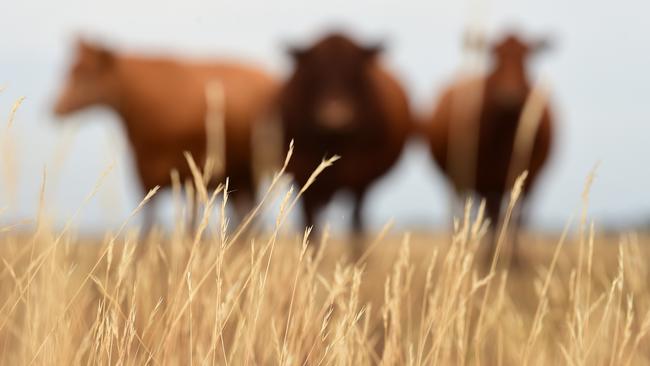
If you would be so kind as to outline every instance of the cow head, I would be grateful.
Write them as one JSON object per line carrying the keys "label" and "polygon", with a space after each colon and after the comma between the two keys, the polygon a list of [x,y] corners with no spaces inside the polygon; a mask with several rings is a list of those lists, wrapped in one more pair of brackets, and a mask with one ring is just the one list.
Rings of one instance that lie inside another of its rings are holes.
{"label": "cow head", "polygon": [[549,48],[550,44],[547,39],[541,39],[534,41],[525,41],[516,35],[514,34],[509,34],[500,41],[492,45],[491,51],[498,63],[505,64],[523,64],[530,55],[533,55]]}
{"label": "cow head", "polygon": [[342,34],[333,34],[324,38],[313,46],[305,49],[299,48],[292,48],[290,52],[295,64],[295,71],[289,82],[299,92],[294,96],[300,99],[293,102],[303,104],[305,112],[309,115],[309,123],[313,123],[317,129],[327,131],[331,133],[341,133],[361,128],[358,121],[362,120],[368,94],[370,81],[368,75],[369,67],[373,62],[382,49],[381,45],[360,46]]}
{"label": "cow head", "polygon": [[56,114],[62,116],[93,105],[111,103],[115,100],[114,93],[115,76],[114,74],[115,58],[112,52],[104,48],[80,40],[77,45],[76,55],[68,72],[66,83],[62,89],[54,108]]}
{"label": "cow head", "polygon": [[525,41],[515,34],[508,34],[501,40],[492,45],[490,49],[494,66],[493,74],[494,90],[498,98],[505,103],[509,103],[514,105],[523,103],[527,97],[530,87],[528,79],[526,65],[529,57],[549,48],[549,42],[546,40],[530,41]]}

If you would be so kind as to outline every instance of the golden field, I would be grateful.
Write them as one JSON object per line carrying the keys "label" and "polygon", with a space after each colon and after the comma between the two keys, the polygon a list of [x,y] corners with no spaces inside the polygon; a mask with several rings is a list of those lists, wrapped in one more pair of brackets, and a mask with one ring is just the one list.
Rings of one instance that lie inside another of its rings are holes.
{"label": "golden field", "polygon": [[[4,227],[0,247],[0,365],[110,365],[370,365],[637,365],[650,363],[650,296],[647,236],[634,234],[615,236],[599,234],[586,214],[589,181],[585,193],[585,208],[562,235],[521,234],[522,253],[517,263],[510,263],[508,230],[498,232],[497,261],[487,255],[485,239],[488,224],[481,221],[481,209],[455,221],[453,233],[394,233],[388,225],[382,232],[351,240],[329,236],[326,229],[316,234],[292,235],[283,230],[286,217],[300,197],[300,193],[288,192],[277,214],[275,229],[263,234],[247,227],[258,211],[253,211],[239,228],[230,228],[224,219],[225,206],[216,199],[224,194],[223,186],[212,192],[201,185],[201,174],[196,170],[196,190],[204,211],[195,232],[181,224],[168,235],[154,231],[146,237],[123,229],[97,240],[78,238],[68,226],[53,231],[43,217],[39,219],[31,233]],[[516,188],[503,224],[507,229],[518,193]],[[352,251],[352,242],[363,243],[363,250]],[[136,216],[150,195],[133,211]],[[313,176],[326,168],[326,161]]]}

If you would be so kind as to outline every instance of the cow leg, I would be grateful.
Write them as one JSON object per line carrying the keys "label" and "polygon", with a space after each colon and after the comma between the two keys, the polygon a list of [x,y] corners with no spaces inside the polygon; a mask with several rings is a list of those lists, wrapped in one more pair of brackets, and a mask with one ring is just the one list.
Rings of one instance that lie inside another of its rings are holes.
{"label": "cow leg", "polygon": [[[239,191],[233,196],[232,203],[233,203],[234,215],[235,216],[231,221],[233,224],[232,228],[238,227],[242,225],[245,221],[252,210],[254,206],[255,201],[252,194],[248,191]],[[253,227],[255,223],[255,218],[250,222],[245,229],[247,233],[253,232]]]}
{"label": "cow leg", "polygon": [[528,225],[528,207],[525,203],[525,197],[523,197],[521,204],[518,209],[515,216],[513,228],[512,233],[512,252],[511,256],[513,265],[517,265],[521,264],[521,258],[519,253],[520,239],[520,234],[523,228],[526,228]]}
{"label": "cow leg", "polygon": [[142,221],[138,239],[139,244],[136,248],[135,253],[135,260],[131,263],[135,266],[134,269],[137,270],[136,262],[137,262],[145,256],[150,247],[149,242],[153,240],[152,234],[156,219],[156,209],[157,195],[154,195],[145,206],[142,207]]}
{"label": "cow leg", "polygon": [[199,222],[199,201],[195,195],[192,199],[193,201],[189,210],[189,215],[188,232],[190,237],[193,238],[198,228]]}
{"label": "cow leg", "polygon": [[366,192],[365,188],[363,188],[354,192],[354,199],[352,217],[352,228],[355,234],[360,235],[364,234],[363,212],[363,208],[365,201],[365,196]]}
{"label": "cow leg", "polygon": [[142,244],[138,250],[136,257],[140,258],[144,253],[145,249],[148,245],[145,245],[150,238],[155,224],[156,224],[156,209],[158,200],[157,197],[159,196],[153,196],[142,209],[142,225],[140,228],[140,244]]}
{"label": "cow leg", "polygon": [[454,229],[454,219],[459,212],[459,207],[461,207],[461,202],[463,202],[462,197],[466,196],[460,192],[455,190],[453,194],[449,195],[447,224],[450,231],[453,233]]}
{"label": "cow leg", "polygon": [[359,259],[363,254],[364,244],[364,240],[363,236],[364,232],[363,209],[365,201],[366,191],[365,187],[355,191],[354,194],[353,210],[352,215],[352,229],[353,229],[355,244],[354,242],[353,254],[355,259]]}
{"label": "cow leg", "polygon": [[310,243],[317,244],[313,247],[317,247],[321,236],[321,232],[316,226],[319,213],[320,213],[328,199],[318,192],[315,194],[309,194],[308,190],[303,197],[303,203],[304,221],[306,228],[311,228],[310,238]]}
{"label": "cow leg", "polygon": [[315,226],[317,215],[321,208],[322,208],[322,204],[314,197],[310,195],[305,195],[303,198],[303,203],[304,223],[307,228],[314,228]]}
{"label": "cow leg", "polygon": [[151,233],[155,224],[156,218],[156,208],[157,196],[153,196],[149,201],[143,208],[143,217],[140,235],[141,240],[146,240]]}
{"label": "cow leg", "polygon": [[500,218],[501,214],[502,200],[503,197],[501,193],[495,192],[491,192],[485,196],[485,206],[487,218],[490,220],[491,227],[489,231],[490,250],[489,255],[487,258],[490,263],[493,259],[493,258],[496,253],[496,248],[498,244],[498,237]]}

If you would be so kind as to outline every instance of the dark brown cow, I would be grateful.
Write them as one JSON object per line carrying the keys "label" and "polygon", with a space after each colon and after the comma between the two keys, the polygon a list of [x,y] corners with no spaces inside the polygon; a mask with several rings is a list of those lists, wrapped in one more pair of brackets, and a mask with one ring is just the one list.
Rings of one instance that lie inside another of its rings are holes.
{"label": "dark brown cow", "polygon": [[[254,123],[263,119],[275,97],[277,86],[275,79],[259,69],[235,63],[220,62],[200,63],[186,63],[165,58],[151,58],[119,54],[98,46],[81,41],[78,46],[76,58],[69,72],[68,79],[55,106],[55,113],[62,116],[90,106],[104,106],[112,109],[120,116],[133,151],[138,175],[142,188],[145,192],[157,186],[166,187],[171,185],[170,173],[175,168],[179,173],[181,180],[191,179],[192,175],[183,151],[190,152],[198,164],[203,164],[206,156],[206,84],[212,81],[218,81],[223,89],[225,113],[223,122],[225,133],[225,175],[231,178],[231,186],[236,188],[233,198],[236,204],[250,202],[254,191],[251,162],[251,131]],[[151,209],[147,218],[151,221]]]}
{"label": "dark brown cow", "polygon": [[[543,44],[527,44],[515,35],[509,35],[491,47],[492,66],[486,77],[470,78],[455,83],[445,90],[436,109],[426,126],[435,160],[451,182],[458,194],[475,193],[485,199],[487,216],[494,226],[499,222],[504,195],[511,188],[515,178],[525,170],[529,171],[523,189],[523,200],[528,195],[548,157],[552,140],[552,119],[548,104],[544,102],[539,106],[539,112],[534,121],[527,121],[521,117],[532,89],[526,67],[527,57],[542,48]],[[514,156],[515,137],[522,121],[527,123],[526,128],[532,128],[528,145],[520,156]],[[513,158],[526,161],[513,161]]]}
{"label": "dark brown cow", "polygon": [[391,74],[387,72],[377,59],[381,50],[378,46],[368,47],[360,46],[342,34],[332,34],[322,39],[310,48],[292,50],[295,68],[280,95],[280,113],[283,123],[286,140],[295,139],[295,153],[288,169],[298,184],[304,184],[321,161],[326,156],[338,155],[342,158],[321,174],[311,188],[305,192],[303,203],[305,218],[308,225],[313,225],[316,215],[338,190],[348,190],[354,195],[353,228],[359,233],[362,229],[362,208],[364,197],[370,185],[389,170],[398,159],[412,124],[408,102],[404,90]]}

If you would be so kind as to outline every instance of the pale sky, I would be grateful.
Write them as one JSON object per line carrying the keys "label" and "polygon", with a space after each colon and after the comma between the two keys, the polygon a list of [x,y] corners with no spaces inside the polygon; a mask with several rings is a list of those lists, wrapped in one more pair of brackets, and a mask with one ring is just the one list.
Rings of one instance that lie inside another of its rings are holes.
{"label": "pale sky", "polygon": [[[535,60],[535,73],[548,79],[556,112],[558,137],[553,155],[532,201],[532,223],[545,228],[559,228],[578,206],[585,178],[597,161],[601,163],[591,197],[591,214],[600,223],[645,222],[650,212],[650,176],[646,157],[650,154],[650,120],[647,108],[650,91],[650,23],[646,22],[650,6],[645,0],[511,1],[390,0],[332,1],[276,0],[271,2],[247,0],[209,1],[111,0],[95,1],[73,0],[24,0],[3,2],[0,8],[3,18],[0,28],[0,86],[7,86],[0,96],[0,115],[8,115],[16,98],[26,96],[9,136],[16,154],[6,155],[12,146],[4,146],[0,186],[1,205],[10,207],[0,220],[10,222],[36,216],[43,167],[47,166],[47,207],[61,224],[80,206],[111,159],[117,163],[97,197],[90,202],[77,220],[78,228],[116,228],[142,195],[136,185],[125,141],[115,115],[102,110],[92,110],[60,122],[50,114],[52,99],[61,81],[75,36],[83,33],[123,49],[187,56],[225,56],[253,60],[284,76],[290,64],[283,51],[287,44],[308,42],[324,30],[343,27],[363,41],[386,40],[386,62],[405,83],[417,112],[430,111],[437,95],[461,64],[461,33],[468,21],[479,18],[492,36],[514,25],[532,37],[547,36],[553,40],[553,50]],[[422,146],[411,145],[397,167],[372,190],[365,213],[374,228],[393,217],[402,228],[410,225],[438,227],[447,223],[448,201],[447,186]],[[11,183],[4,175],[11,160],[17,168],[17,195],[10,199]],[[344,221],[347,211],[341,203],[329,211],[325,219],[336,224]]]}

